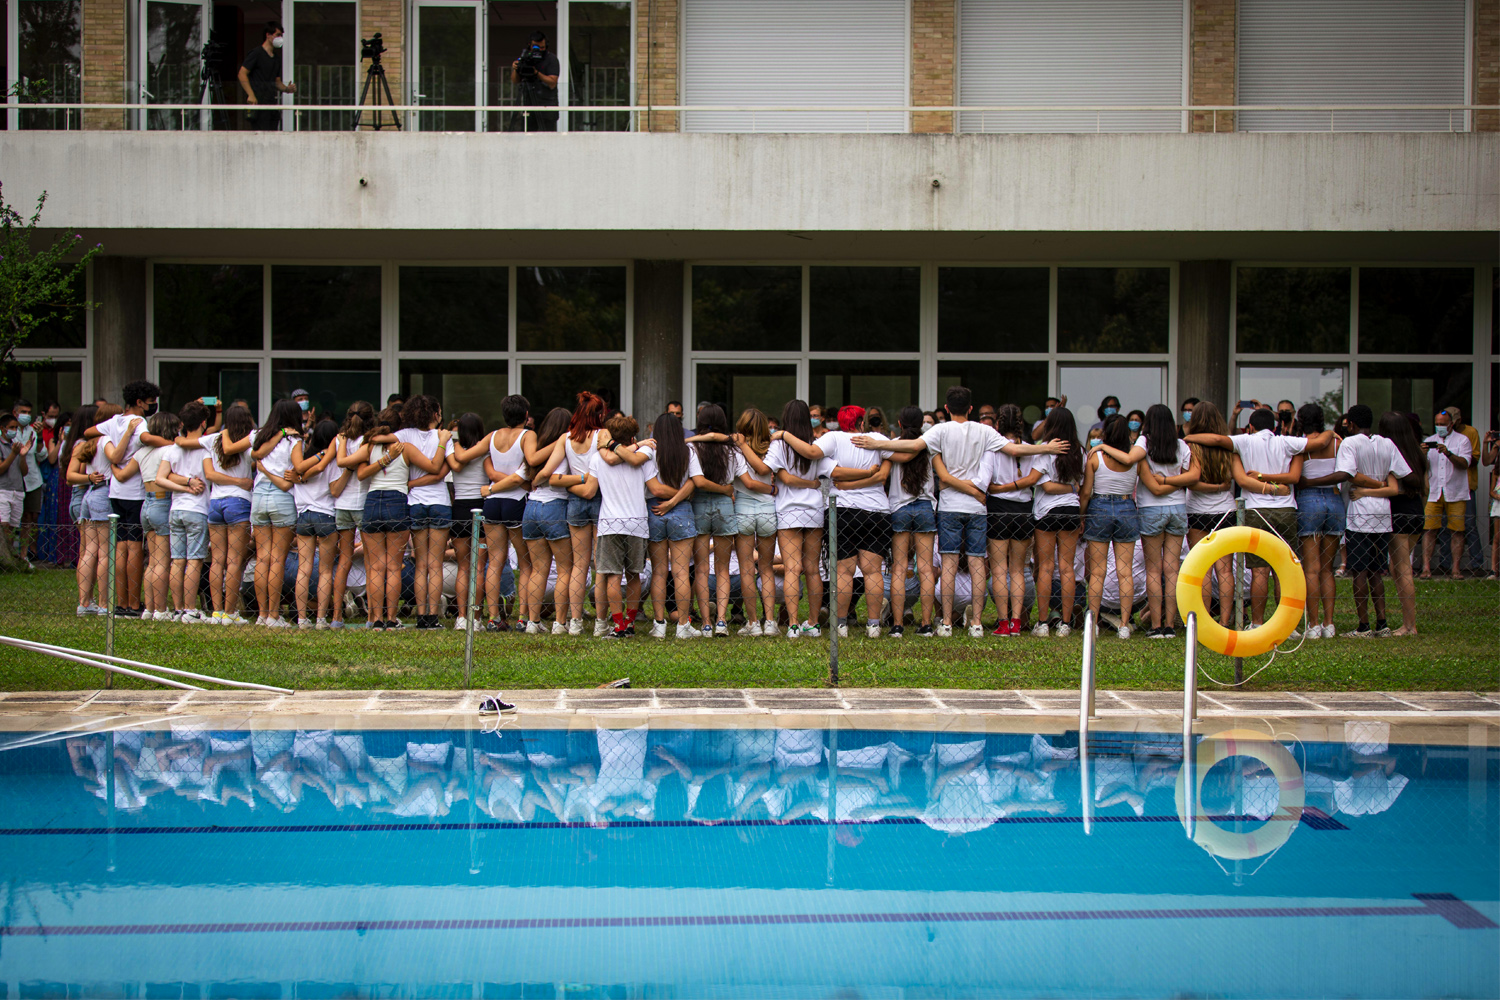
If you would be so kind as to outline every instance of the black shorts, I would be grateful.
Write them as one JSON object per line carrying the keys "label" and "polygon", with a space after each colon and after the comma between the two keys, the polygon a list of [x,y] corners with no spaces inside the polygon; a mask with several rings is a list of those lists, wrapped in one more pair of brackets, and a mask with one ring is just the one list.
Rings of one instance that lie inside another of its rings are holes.
{"label": "black shorts", "polygon": [[491,497],[483,501],[484,523],[491,525],[503,525],[508,528],[519,528],[523,519],[526,499]]}
{"label": "black shorts", "polygon": [[892,520],[889,512],[877,512],[839,506],[837,510],[837,546],[836,561],[854,558],[861,551],[874,553],[883,556],[889,551],[892,532]]}
{"label": "black shorts", "polygon": [[1231,511],[1212,513],[1188,513],[1188,526],[1190,531],[1197,531],[1210,532],[1223,528],[1231,527],[1237,524],[1236,511]]}
{"label": "black shorts", "polygon": [[469,538],[472,530],[472,514],[474,510],[482,510],[485,502],[482,498],[454,498],[452,505],[452,520],[450,526],[450,538]]}
{"label": "black shorts", "polygon": [[1035,520],[1035,532],[1061,533],[1076,531],[1080,528],[1082,519],[1079,507],[1072,505],[1056,509]]}
{"label": "black shorts", "polygon": [[986,536],[990,541],[1029,540],[1036,529],[1032,516],[1033,503],[1029,501],[1012,501],[990,496],[986,498]]}
{"label": "black shorts", "polygon": [[1344,537],[1347,555],[1347,568],[1349,573],[1382,573],[1388,564],[1389,558],[1389,535],[1384,533],[1367,533],[1346,531]]}
{"label": "black shorts", "polygon": [[144,538],[141,521],[141,514],[144,501],[110,498],[111,511],[119,517],[116,539],[122,542],[142,542]]}
{"label": "black shorts", "polygon": [[1393,530],[1392,534],[1409,535],[1421,533],[1425,527],[1425,505],[1421,498],[1402,494],[1391,499],[1390,504]]}

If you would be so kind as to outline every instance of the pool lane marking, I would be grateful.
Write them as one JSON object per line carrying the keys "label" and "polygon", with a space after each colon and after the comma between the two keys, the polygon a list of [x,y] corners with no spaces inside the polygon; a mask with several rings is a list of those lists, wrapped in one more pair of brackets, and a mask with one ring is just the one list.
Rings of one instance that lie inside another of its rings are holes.
{"label": "pool lane marking", "polygon": [[679,927],[729,927],[779,925],[1035,922],[1098,920],[1208,919],[1247,919],[1321,917],[1440,916],[1459,929],[1491,929],[1498,925],[1451,893],[1416,893],[1420,906],[1242,907],[1001,911],[882,913],[771,914],[672,916],[293,921],[0,927],[0,937],[96,936],[278,932],[363,932],[373,930],[502,930],[613,929]]}
{"label": "pool lane marking", "polygon": [[[112,831],[100,827],[0,828],[0,836],[66,836],[114,834],[194,834],[366,832],[390,831],[399,832],[429,831],[599,829],[614,828],[795,827],[857,826],[923,826],[921,818],[905,816],[866,820],[828,820],[804,817],[781,823],[767,819],[740,819],[706,823],[689,820],[622,820],[596,826],[583,821],[402,823],[165,826],[119,827]],[[1081,824],[1082,816],[1020,816],[999,818],[973,817],[975,825]],[[1316,830],[1348,830],[1348,826],[1318,810],[1305,807],[1301,812],[1302,823]],[[1127,815],[1093,816],[1095,823],[1181,823],[1176,814],[1141,816]],[[1220,824],[1246,818],[1229,814],[1200,817]],[[1287,811],[1269,818],[1283,821],[1297,818]]]}

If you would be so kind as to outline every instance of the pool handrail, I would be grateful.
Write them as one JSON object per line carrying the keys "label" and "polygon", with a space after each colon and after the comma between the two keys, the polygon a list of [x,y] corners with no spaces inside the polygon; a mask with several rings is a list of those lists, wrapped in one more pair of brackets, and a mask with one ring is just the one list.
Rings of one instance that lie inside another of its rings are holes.
{"label": "pool handrail", "polygon": [[1196,764],[1193,725],[1198,716],[1197,699],[1197,612],[1189,612],[1185,619],[1186,645],[1184,660],[1184,694],[1182,728],[1183,776],[1186,806],[1182,816],[1188,840],[1195,838],[1197,805],[1196,796]]}
{"label": "pool handrail", "polygon": [[0,635],[1,643],[98,667],[112,672],[149,680],[188,690],[205,690],[194,685],[183,684],[109,664],[119,664],[217,684],[233,688],[268,691],[273,693],[294,694],[293,690],[270,685],[230,680],[208,675],[77,649]]}
{"label": "pool handrail", "polygon": [[1095,706],[1095,662],[1096,640],[1093,612],[1086,611],[1083,628],[1084,632],[1081,672],[1079,720],[1079,729],[1081,736],[1087,731],[1089,719],[1097,717]]}

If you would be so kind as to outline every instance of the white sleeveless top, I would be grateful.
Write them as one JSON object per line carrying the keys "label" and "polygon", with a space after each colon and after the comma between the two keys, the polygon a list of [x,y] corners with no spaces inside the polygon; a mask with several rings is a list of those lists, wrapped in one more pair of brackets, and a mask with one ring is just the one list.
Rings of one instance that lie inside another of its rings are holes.
{"label": "white sleeveless top", "polygon": [[[484,455],[481,454],[451,474],[455,500],[478,500],[481,496],[481,489],[488,481],[484,468]],[[456,439],[450,439],[447,448],[447,456],[453,456],[460,447]]]}
{"label": "white sleeveless top", "polygon": [[[369,480],[358,480],[357,467],[347,470],[339,469],[339,472],[348,471],[350,475],[341,494],[335,500],[335,510],[363,510],[365,499],[369,486]],[[352,454],[362,448],[363,436],[348,439],[345,444],[345,454]],[[336,467],[336,462],[330,464]]]}
{"label": "white sleeveless top", "polygon": [[[369,491],[396,491],[406,495],[409,491],[408,480],[408,465],[403,455],[393,460],[386,468],[377,470],[367,481]],[[371,447],[370,461],[377,464],[387,451],[384,445],[375,445]]]}
{"label": "white sleeveless top", "polygon": [[[524,473],[525,462],[522,442],[525,435],[524,431],[515,440],[510,448],[503,452],[498,449],[495,436],[491,436],[489,450],[490,461],[496,472],[503,477],[520,471]],[[492,491],[489,495],[493,498],[514,499],[526,499],[527,492],[523,484],[506,490]]]}
{"label": "white sleeveless top", "polygon": [[1302,475],[1303,479],[1315,479],[1334,474],[1337,458],[1332,458],[1308,458],[1304,460]]}
{"label": "white sleeveless top", "polygon": [[[236,478],[250,478],[252,466],[248,451],[231,455],[229,465],[220,460],[217,443],[222,434],[213,434],[199,440],[215,471],[222,475],[232,476]],[[209,495],[211,500],[231,498],[250,500],[250,491],[237,486],[210,483]]]}
{"label": "white sleeveless top", "polygon": [[598,440],[599,430],[590,433],[586,450],[581,453],[575,450],[575,443],[570,437],[565,439],[564,449],[567,468],[567,474],[578,476],[586,475],[598,451]]}
{"label": "white sleeveless top", "polygon": [[1138,470],[1132,463],[1127,472],[1121,473],[1109,469],[1102,453],[1096,455],[1097,463],[1093,478],[1093,495],[1123,495],[1129,497],[1134,495],[1138,481]]}
{"label": "white sleeveless top", "polygon": [[[538,483],[529,495],[529,502],[537,504],[561,501],[566,501],[571,495],[568,490],[548,485],[537,479]],[[553,472],[565,474],[567,464],[566,460]],[[566,442],[563,447],[567,450]]]}

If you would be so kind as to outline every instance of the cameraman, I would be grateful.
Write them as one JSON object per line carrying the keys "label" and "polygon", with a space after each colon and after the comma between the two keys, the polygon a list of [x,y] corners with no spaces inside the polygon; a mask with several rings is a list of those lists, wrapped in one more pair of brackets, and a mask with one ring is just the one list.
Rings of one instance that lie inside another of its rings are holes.
{"label": "cameraman", "polygon": [[[529,50],[512,63],[511,82],[519,85],[522,106],[558,106],[557,90],[560,73],[560,65],[557,57],[548,51],[546,35],[539,30],[531,33]],[[517,112],[513,118],[510,131],[557,131],[558,111],[533,111],[528,114]],[[523,58],[528,63],[524,76],[522,69]]]}
{"label": "cameraman", "polygon": [[282,83],[282,51],[284,32],[280,24],[273,21],[265,25],[262,43],[247,54],[238,73],[238,80],[253,109],[246,114],[251,130],[278,130],[282,127],[278,98],[280,93],[295,93],[295,85]]}

